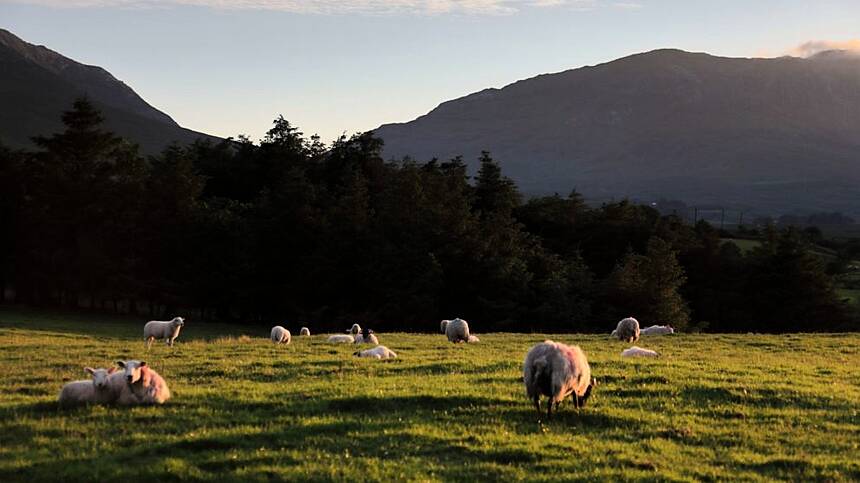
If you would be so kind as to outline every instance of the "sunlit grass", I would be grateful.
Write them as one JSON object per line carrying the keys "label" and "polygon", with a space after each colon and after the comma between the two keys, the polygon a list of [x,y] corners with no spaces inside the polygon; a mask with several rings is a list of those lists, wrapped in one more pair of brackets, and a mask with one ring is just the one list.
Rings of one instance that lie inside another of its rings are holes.
{"label": "sunlit grass", "polygon": [[[5,310],[0,313],[0,481],[120,481],[188,479],[254,481],[277,479],[352,480],[550,480],[569,479],[772,480],[860,480],[860,335],[680,335],[642,340],[639,344],[664,354],[657,360],[621,360],[622,343],[594,335],[481,334],[480,345],[451,345],[441,335],[379,334],[381,341],[401,356],[393,363],[352,358],[353,346],[326,344],[324,335],[294,338],[289,346],[274,346],[268,339],[268,327],[188,324],[173,349],[159,344],[146,354],[141,336],[142,322]],[[586,410],[578,412],[566,404],[551,422],[542,422],[523,394],[520,365],[528,347],[548,337],[584,347],[600,385]],[[143,358],[167,379],[174,396],[164,407],[90,407],[63,411],[56,408],[55,399],[64,381],[85,378],[82,366],[107,366],[122,358]]]}

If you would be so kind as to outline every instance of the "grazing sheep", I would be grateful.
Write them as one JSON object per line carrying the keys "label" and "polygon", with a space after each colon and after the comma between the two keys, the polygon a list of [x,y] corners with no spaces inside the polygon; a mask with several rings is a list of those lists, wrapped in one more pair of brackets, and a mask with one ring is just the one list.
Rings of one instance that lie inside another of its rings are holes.
{"label": "grazing sheep", "polygon": [[145,324],[144,331],[144,339],[146,343],[147,351],[151,346],[152,342],[156,339],[165,339],[167,346],[172,346],[175,340],[178,336],[181,329],[184,325],[184,318],[180,317],[176,317],[170,321],[150,321]]}
{"label": "grazing sheep", "polygon": [[468,324],[466,321],[459,318],[455,318],[446,325],[446,335],[449,341],[454,343],[465,342],[473,342],[477,341],[477,338],[471,339]]}
{"label": "grazing sheep", "polygon": [[364,328],[361,333],[355,336],[354,341],[355,344],[368,343],[378,345],[379,342],[376,336],[372,330]]}
{"label": "grazing sheep", "polygon": [[124,371],[116,372],[109,377],[109,384],[114,392],[115,400],[119,405],[136,405],[163,404],[171,395],[165,380],[155,371],[148,366],[145,361],[129,360],[115,362]]}
{"label": "grazing sheep", "polygon": [[549,396],[547,411],[547,419],[551,418],[553,405],[557,407],[567,396],[572,394],[575,407],[580,408],[584,407],[596,382],[591,376],[590,369],[586,356],[578,346],[570,347],[566,345],[548,340],[531,348],[525,358],[523,369],[523,379],[528,397],[533,401],[536,409],[540,412],[540,395]]}
{"label": "grazing sheep", "polygon": [[330,343],[354,343],[355,339],[352,335],[342,334],[336,334],[328,337],[327,341]]}
{"label": "grazing sheep", "polygon": [[278,344],[289,344],[291,340],[291,334],[288,330],[281,326],[274,326],[271,330],[270,336],[273,343]]}
{"label": "grazing sheep", "polygon": [[351,325],[353,326],[346,332],[354,336],[357,335],[362,332],[362,329],[360,325],[356,323],[356,324]]}
{"label": "grazing sheep", "polygon": [[112,402],[112,398],[108,380],[110,375],[116,372],[116,368],[104,369],[103,368],[95,369],[86,366],[83,370],[91,375],[93,379],[73,381],[64,385],[59,395],[58,402],[61,407],[68,407],[91,403],[103,403]]}
{"label": "grazing sheep", "polygon": [[442,320],[440,324],[441,333],[443,334],[447,333],[446,332],[447,325],[452,321],[450,320]]}
{"label": "grazing sheep", "polygon": [[628,349],[627,349],[622,352],[622,357],[659,357],[659,353],[655,351],[642,348],[634,346]]}
{"label": "grazing sheep", "polygon": [[649,327],[640,329],[640,335],[656,336],[674,334],[674,328],[669,325],[662,326],[658,325],[654,325]]}
{"label": "grazing sheep", "polygon": [[620,340],[630,343],[638,341],[640,334],[639,322],[634,317],[628,317],[619,322],[616,329],[610,334]]}
{"label": "grazing sheep", "polygon": [[380,359],[392,359],[397,358],[397,354],[392,351],[386,347],[380,345],[371,349],[360,351],[355,352],[354,356],[358,357],[362,357]]}
{"label": "grazing sheep", "polygon": [[302,327],[300,330],[300,336],[309,336],[311,335],[309,329],[306,327]]}

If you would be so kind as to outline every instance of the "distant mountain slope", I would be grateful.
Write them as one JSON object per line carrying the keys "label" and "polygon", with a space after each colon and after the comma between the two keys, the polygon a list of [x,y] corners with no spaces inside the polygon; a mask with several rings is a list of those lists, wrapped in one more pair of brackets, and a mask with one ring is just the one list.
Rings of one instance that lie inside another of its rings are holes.
{"label": "distant mountain slope", "polygon": [[100,67],[83,65],[44,47],[27,43],[6,30],[0,29],[0,118],[0,142],[13,147],[31,146],[30,137],[38,135],[48,135],[61,129],[60,114],[69,108],[76,97],[86,95],[103,111],[109,129],[140,144],[145,152],[157,152],[172,141],[187,143],[201,137],[211,137],[181,127],[167,115],[146,103],[133,90]]}
{"label": "distant mountain slope", "polygon": [[383,125],[375,131],[385,142],[385,157],[448,158],[462,153],[470,163],[484,150],[489,150],[525,191],[533,193],[567,192],[574,187],[592,197],[680,198],[688,202],[750,207],[773,212],[836,210],[860,214],[860,57],[845,52],[827,52],[808,59],[786,57],[773,59],[724,58],[675,50],[660,50],[627,57],[605,64],[534,77],[497,89],[489,89],[444,103],[426,115],[408,123]]}

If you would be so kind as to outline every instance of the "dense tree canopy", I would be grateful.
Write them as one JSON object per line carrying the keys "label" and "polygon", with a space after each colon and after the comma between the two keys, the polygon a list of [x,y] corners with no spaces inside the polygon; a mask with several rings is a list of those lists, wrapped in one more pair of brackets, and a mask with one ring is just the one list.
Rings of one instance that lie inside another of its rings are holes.
{"label": "dense tree canopy", "polygon": [[259,144],[244,138],[169,147],[159,156],[143,159],[135,147],[101,128],[101,115],[83,98],[63,115],[66,131],[37,140],[36,152],[14,152],[0,148],[0,224],[0,284],[16,293],[16,302],[162,315],[180,313],[204,319],[306,322],[325,330],[358,320],[378,329],[432,330],[439,319],[461,316],[485,331],[609,331],[620,317],[633,315],[646,325],[669,323],[683,329],[783,331],[840,329],[853,326],[823,266],[807,249],[814,237],[804,232],[771,233],[759,247],[746,255],[705,222],[690,227],[674,216],[662,216],[654,209],[624,201],[589,207],[578,194],[525,199],[489,153],[483,153],[473,181],[463,159],[385,162],[380,155],[382,142],[370,132],[342,138],[325,147],[316,136],[307,138],[281,116]]}

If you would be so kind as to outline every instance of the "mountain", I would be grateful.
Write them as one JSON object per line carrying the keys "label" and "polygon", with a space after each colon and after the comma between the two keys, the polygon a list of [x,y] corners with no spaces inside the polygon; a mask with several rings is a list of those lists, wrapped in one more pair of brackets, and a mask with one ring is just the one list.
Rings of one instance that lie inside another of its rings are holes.
{"label": "mountain", "polygon": [[108,129],[140,144],[145,153],[155,153],[171,142],[189,143],[200,137],[215,139],[209,136],[183,128],[167,115],[148,104],[130,88],[100,67],[84,65],[44,47],[27,43],[8,31],[0,28],[0,134],[0,142],[10,147],[31,147],[30,137],[38,135],[48,135],[62,130],[61,113],[70,109],[74,98],[87,95],[103,112]]}
{"label": "mountain", "polygon": [[832,211],[860,214],[860,57],[850,52],[828,51],[809,58],[786,57],[769,59],[727,58],[675,50],[659,50],[622,58],[612,62],[522,80],[500,89],[488,89],[442,104],[429,113],[408,123],[383,125],[374,132],[384,140],[386,158],[446,159],[460,154],[473,164],[482,150],[488,150],[528,194],[567,193],[574,188],[592,199],[629,197],[646,201],[663,197],[691,203],[750,209],[772,213]]}

